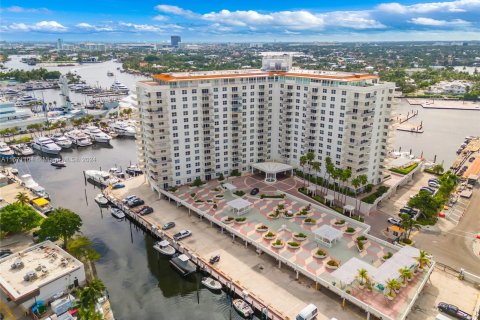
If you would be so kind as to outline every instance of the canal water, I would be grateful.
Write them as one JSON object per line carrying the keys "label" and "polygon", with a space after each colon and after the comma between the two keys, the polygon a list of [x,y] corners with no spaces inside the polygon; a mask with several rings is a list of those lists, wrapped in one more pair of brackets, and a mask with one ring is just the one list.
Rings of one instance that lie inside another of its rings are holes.
{"label": "canal water", "polygon": [[110,147],[93,146],[85,148],[73,149],[67,152],[62,152],[62,156],[67,163],[67,168],[57,169],[51,166],[48,158],[32,157],[29,161],[19,162],[11,165],[20,171],[20,175],[28,173],[49,192],[54,206],[68,208],[79,214],[83,221],[82,232],[91,239],[102,257],[96,264],[98,275],[105,283],[109,292],[112,306],[116,319],[241,319],[231,307],[230,298],[224,292],[216,294],[201,286],[200,282],[201,278],[186,280],[173,270],[166,258],[162,257],[152,247],[155,240],[127,220],[120,221],[112,217],[108,209],[101,209],[94,201],[95,195],[99,193],[99,189],[84,181],[83,171],[90,169],[108,169],[112,167],[120,167],[124,169],[131,163],[136,163],[135,144],[134,139],[113,139]]}

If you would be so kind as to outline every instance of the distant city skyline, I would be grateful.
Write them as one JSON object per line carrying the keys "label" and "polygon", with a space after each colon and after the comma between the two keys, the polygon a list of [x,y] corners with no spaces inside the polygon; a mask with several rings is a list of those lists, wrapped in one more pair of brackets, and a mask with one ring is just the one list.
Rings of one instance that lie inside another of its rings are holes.
{"label": "distant city skyline", "polygon": [[56,41],[59,37],[66,41],[129,41],[136,42],[147,41],[164,42],[169,41],[171,35],[180,35],[183,42],[225,42],[322,41],[452,41],[480,39],[480,0],[462,0],[435,2],[410,0],[399,3],[375,0],[360,1],[346,0],[339,3],[335,2],[323,3],[316,1],[287,2],[283,1],[245,1],[241,3],[201,2],[191,0],[179,2],[167,1],[146,1],[132,2],[111,0],[53,3],[36,0],[16,1],[2,0],[0,31],[2,40],[13,41]]}

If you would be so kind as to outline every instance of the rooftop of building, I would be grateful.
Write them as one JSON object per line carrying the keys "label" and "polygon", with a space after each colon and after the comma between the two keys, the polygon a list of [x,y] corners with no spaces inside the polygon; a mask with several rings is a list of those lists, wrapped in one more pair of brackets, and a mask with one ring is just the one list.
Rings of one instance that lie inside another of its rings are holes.
{"label": "rooftop of building", "polygon": [[[64,276],[79,268],[84,264],[75,258],[55,244],[50,241],[45,241],[0,260],[0,285],[5,292],[14,300],[18,300],[36,291],[40,287],[54,280]],[[23,278],[28,274],[35,274],[37,278],[27,281]],[[19,262],[23,262],[23,267],[19,266]],[[13,268],[16,263],[17,267]],[[71,279],[72,283],[75,279]]]}
{"label": "rooftop of building", "polygon": [[379,79],[379,76],[367,73],[354,73],[330,71],[308,70],[297,68],[292,68],[288,71],[266,71],[259,69],[226,70],[212,71],[180,72],[159,74],[153,76],[154,79],[167,82],[181,81],[202,80],[233,78],[239,78],[265,76],[279,76],[305,78],[324,80],[329,80],[349,82],[356,81]]}

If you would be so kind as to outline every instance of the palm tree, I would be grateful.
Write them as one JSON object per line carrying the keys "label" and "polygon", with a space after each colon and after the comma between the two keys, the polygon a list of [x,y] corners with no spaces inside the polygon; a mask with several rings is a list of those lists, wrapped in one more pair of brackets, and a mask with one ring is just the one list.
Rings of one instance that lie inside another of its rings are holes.
{"label": "palm tree", "polygon": [[423,269],[425,265],[429,265],[430,261],[430,258],[427,252],[421,249],[418,257],[415,257],[419,264],[419,268],[422,269]]}
{"label": "palm tree", "polygon": [[356,203],[355,208],[356,210],[358,202],[357,196],[357,192],[358,188],[359,187],[361,183],[359,177],[356,177],[352,179],[351,183],[354,188],[355,198]]}
{"label": "palm tree", "polygon": [[337,179],[340,179],[341,176],[343,171],[341,168],[337,168],[335,166],[333,172],[332,177],[334,181],[334,202],[336,201],[336,197],[337,183]]}
{"label": "palm tree", "polygon": [[391,279],[386,282],[386,289],[388,290],[387,295],[388,296],[393,298],[396,294],[395,295],[395,290],[398,290],[400,286],[400,285],[397,279]]}
{"label": "palm tree", "polygon": [[401,276],[403,281],[403,285],[406,285],[407,281],[412,278],[413,274],[410,268],[406,267],[402,267],[404,268],[399,269],[399,272]]}
{"label": "palm tree", "polygon": [[310,185],[310,177],[312,166],[312,162],[313,162],[315,158],[315,154],[313,152],[309,151],[306,155],[308,167],[308,185]]}
{"label": "palm tree", "polygon": [[17,203],[21,204],[23,206],[29,203],[30,200],[28,196],[25,192],[19,192],[15,197]]}
{"label": "palm tree", "polygon": [[[328,194],[329,181],[330,179],[331,173],[330,169],[331,169],[333,165],[332,161],[330,157],[326,157],[325,164],[324,182],[323,184],[326,189],[324,193],[327,194]],[[326,179],[325,177],[328,173],[328,178]]]}
{"label": "palm tree", "polygon": [[432,172],[435,174],[439,175],[444,172],[444,169],[442,165],[440,164],[436,164],[434,167],[433,165]]}
{"label": "palm tree", "polygon": [[407,214],[402,214],[401,217],[401,227],[406,230],[405,234],[404,239],[410,239],[412,229],[413,230],[414,229],[419,230],[421,227],[421,225],[416,222],[417,221],[413,219]]}
{"label": "palm tree", "polygon": [[[312,168],[315,173],[317,173],[321,170],[320,169],[321,165],[319,161],[313,161],[312,164]],[[316,185],[317,187],[317,184],[315,183],[315,187]],[[315,192],[316,191],[316,187],[315,188]],[[317,176],[316,174],[314,175]],[[316,180],[314,181],[317,182]]]}
{"label": "palm tree", "polygon": [[369,280],[368,271],[366,269],[362,268],[358,270],[357,278],[359,281],[361,286],[363,287]]}
{"label": "palm tree", "polygon": [[303,187],[305,188],[306,181],[305,180],[306,177],[305,166],[307,163],[307,159],[306,155],[302,155],[300,158],[300,166],[302,167],[302,171],[303,175],[304,183]]}
{"label": "palm tree", "polygon": [[346,190],[348,180],[351,178],[352,174],[351,169],[347,168],[343,170],[342,170],[341,174],[340,179],[343,183],[344,195],[344,199],[343,203],[345,204],[347,195]]}

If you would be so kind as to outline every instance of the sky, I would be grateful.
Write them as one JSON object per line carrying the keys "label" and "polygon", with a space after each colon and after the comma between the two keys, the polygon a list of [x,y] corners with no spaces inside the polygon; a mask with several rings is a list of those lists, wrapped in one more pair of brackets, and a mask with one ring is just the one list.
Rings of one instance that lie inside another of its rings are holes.
{"label": "sky", "polygon": [[180,35],[183,42],[239,42],[308,41],[369,41],[480,40],[480,0],[461,0],[433,2],[414,0],[395,2],[375,0],[315,0],[309,1],[257,0],[229,1],[205,0],[165,1],[137,0],[85,0],[79,1],[57,0],[2,0],[0,10],[0,39],[10,41],[54,41],[61,37],[65,42],[73,41],[165,42],[169,40],[170,35]]}

